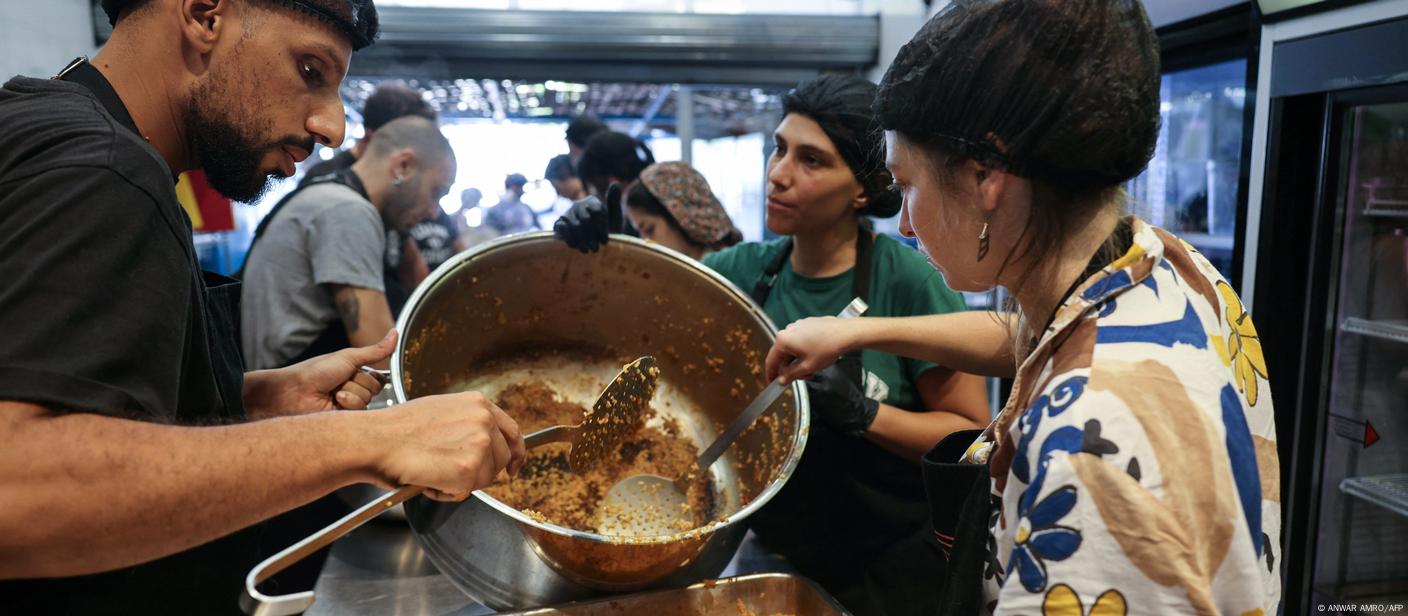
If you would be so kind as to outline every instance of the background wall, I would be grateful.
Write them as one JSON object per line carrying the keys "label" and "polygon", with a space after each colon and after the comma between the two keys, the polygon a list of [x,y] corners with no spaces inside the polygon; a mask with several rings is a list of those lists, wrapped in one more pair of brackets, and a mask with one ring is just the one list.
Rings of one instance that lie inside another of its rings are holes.
{"label": "background wall", "polygon": [[89,0],[0,0],[0,82],[18,74],[36,77],[52,76],[78,55],[91,55],[96,52]]}

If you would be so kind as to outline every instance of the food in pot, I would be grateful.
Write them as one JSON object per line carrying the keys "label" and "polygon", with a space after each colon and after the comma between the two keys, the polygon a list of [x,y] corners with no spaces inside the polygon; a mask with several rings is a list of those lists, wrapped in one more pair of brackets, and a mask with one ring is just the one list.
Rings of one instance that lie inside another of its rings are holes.
{"label": "food in pot", "polygon": [[[621,528],[638,516],[665,516],[666,525],[681,532],[688,531],[710,520],[714,515],[713,474],[706,472],[690,479],[688,493],[689,509],[679,511],[655,511],[642,508],[607,508],[602,505],[603,497],[615,483],[626,477],[639,474],[654,474],[670,478],[679,477],[691,471],[699,452],[673,419],[664,418],[659,422],[651,422],[629,438],[617,451],[609,453],[598,465],[584,473],[574,473],[566,460],[570,445],[563,443],[544,445],[529,452],[526,464],[518,475],[485,490],[488,494],[537,520],[577,530],[607,535],[625,535]],[[579,424],[587,412],[582,406],[564,400],[550,387],[542,383],[519,383],[504,388],[497,398],[497,404],[519,423],[520,431],[526,434],[551,426]],[[647,407],[647,421],[656,415],[654,408]]]}

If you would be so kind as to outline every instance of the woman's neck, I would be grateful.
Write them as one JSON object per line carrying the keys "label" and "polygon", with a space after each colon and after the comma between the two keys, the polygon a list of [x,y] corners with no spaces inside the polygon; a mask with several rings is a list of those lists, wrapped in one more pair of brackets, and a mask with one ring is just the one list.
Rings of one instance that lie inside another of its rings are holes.
{"label": "woman's neck", "polygon": [[858,220],[854,217],[848,217],[841,223],[815,232],[798,234],[793,237],[794,245],[790,260],[793,270],[800,275],[810,277],[828,277],[842,274],[853,268],[856,262],[856,246],[858,234]]}
{"label": "woman's neck", "polygon": [[[1013,266],[1002,282],[1011,290],[1030,328],[1041,327],[1064,299],[1064,295],[1085,271],[1091,259],[1116,229],[1120,216],[1118,208],[1103,207],[1075,229],[1075,233],[1059,245],[1053,258],[1039,254],[1024,260],[1032,263],[1024,267]],[[1041,333],[1031,330],[1032,336]]]}

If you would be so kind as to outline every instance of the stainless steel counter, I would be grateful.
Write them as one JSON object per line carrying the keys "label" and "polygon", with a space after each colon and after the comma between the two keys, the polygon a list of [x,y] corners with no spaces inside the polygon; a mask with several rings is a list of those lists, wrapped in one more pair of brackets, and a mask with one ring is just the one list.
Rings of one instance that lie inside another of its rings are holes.
{"label": "stainless steel counter", "polygon": [[[335,543],[315,588],[317,599],[307,616],[482,616],[496,613],[461,592],[447,577],[437,571],[417,544],[408,526],[401,520],[378,519],[370,522]],[[745,539],[742,548],[720,578],[764,571],[787,571],[791,567],[756,546],[750,533]]]}
{"label": "stainless steel counter", "polygon": [[317,599],[307,616],[349,616],[372,615],[401,616],[478,616],[495,613],[461,592],[453,583],[434,568],[417,545],[408,527],[401,521],[374,520],[335,543],[315,588]]}

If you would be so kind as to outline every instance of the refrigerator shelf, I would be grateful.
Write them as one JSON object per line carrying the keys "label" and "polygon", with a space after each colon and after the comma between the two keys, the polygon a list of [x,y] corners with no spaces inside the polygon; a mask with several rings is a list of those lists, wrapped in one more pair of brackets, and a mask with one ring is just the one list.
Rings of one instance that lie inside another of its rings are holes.
{"label": "refrigerator shelf", "polygon": [[1380,506],[1400,515],[1408,517],[1408,474],[1393,474],[1378,476],[1344,478],[1340,484],[1341,492],[1364,500]]}
{"label": "refrigerator shelf", "polygon": [[1408,218],[1408,200],[1382,199],[1370,197],[1365,205],[1364,214],[1370,216],[1397,217]]}
{"label": "refrigerator shelf", "polygon": [[1347,317],[1341,325],[1341,331],[1408,344],[1408,321],[1392,321],[1372,320],[1355,317]]}

